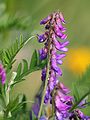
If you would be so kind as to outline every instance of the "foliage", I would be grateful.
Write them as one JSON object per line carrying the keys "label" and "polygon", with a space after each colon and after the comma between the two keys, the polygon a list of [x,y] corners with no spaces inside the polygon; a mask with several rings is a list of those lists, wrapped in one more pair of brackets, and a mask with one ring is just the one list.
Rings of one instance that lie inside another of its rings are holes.
{"label": "foliage", "polygon": [[[24,59],[18,64],[16,72],[13,72],[11,77],[12,78],[7,78],[6,84],[5,85],[0,87],[1,94],[0,95],[0,111],[3,111],[4,113],[4,117],[10,119],[10,118],[13,119],[12,117],[16,116],[18,117],[20,116],[17,116],[17,113],[22,111],[23,114],[23,112],[26,108],[25,106],[27,105],[25,105],[27,102],[25,96],[26,95],[18,95],[13,101],[10,97],[10,92],[14,86],[16,84],[26,79],[24,77],[33,72],[41,69],[46,65],[47,60],[40,61],[42,60],[39,59],[39,55],[37,51],[35,50],[32,55],[31,62],[30,60],[30,65],[29,65],[27,60],[25,59]],[[33,36],[29,38],[30,39],[24,41],[22,37],[21,35],[20,40],[16,39],[16,41],[12,46],[5,50],[1,50],[0,55],[2,57],[0,57],[3,64],[6,70],[7,76],[8,77],[8,73],[10,73],[11,75],[12,66],[15,61],[16,61],[15,57],[17,54],[21,49],[23,47],[28,43],[28,41],[32,39],[33,37]]]}
{"label": "foliage", "polygon": [[0,4],[0,32],[3,32],[14,29],[23,29],[21,30],[28,28],[29,24],[28,20],[30,19],[26,17],[18,17],[18,15],[14,15],[14,16],[9,14],[9,12],[6,12],[6,7],[7,7],[5,3],[1,3],[3,4]]}
{"label": "foliage", "polygon": [[76,82],[73,83],[73,89],[72,90],[74,98],[75,102],[74,100],[75,104],[74,107],[76,104],[76,107],[80,107],[77,105],[81,104],[79,103],[84,100],[85,101],[84,106],[89,105],[90,103],[90,102],[87,96],[89,96],[90,92],[90,67],[89,65],[85,73],[80,77],[79,78]]}

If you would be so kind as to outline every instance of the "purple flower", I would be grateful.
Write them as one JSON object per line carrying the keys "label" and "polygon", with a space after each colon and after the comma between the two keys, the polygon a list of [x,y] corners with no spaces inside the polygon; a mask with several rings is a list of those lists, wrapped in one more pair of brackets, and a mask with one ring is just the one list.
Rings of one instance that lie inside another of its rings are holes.
{"label": "purple flower", "polygon": [[47,86],[46,93],[44,101],[44,103],[48,103],[50,96],[50,91],[49,86]]}
{"label": "purple flower", "polygon": [[[69,113],[69,111],[71,108],[73,104],[73,97],[68,95],[71,92],[61,83],[59,83],[58,78],[60,76],[62,76],[62,71],[58,65],[62,65],[63,62],[62,59],[63,58],[66,56],[63,52],[65,52],[69,49],[65,47],[69,44],[69,41],[67,39],[66,41],[67,35],[63,33],[66,31],[66,28],[62,25],[65,24],[65,20],[61,12],[57,12],[50,15],[43,20],[42,20],[40,24],[44,24],[47,30],[44,34],[40,35],[38,35],[38,41],[41,42],[45,42],[44,45],[44,49],[43,47],[40,51],[39,49],[40,59],[42,60],[46,59],[48,56],[48,51],[50,48],[50,59],[49,74],[48,83],[46,91],[46,94],[44,99],[44,103],[47,104],[49,101],[52,105],[52,92],[54,89],[55,88],[57,89],[55,95],[54,99],[55,101],[55,110],[56,118],[57,120],[74,119],[78,117],[80,119],[84,120],[84,119],[88,120],[88,117],[84,115],[81,111],[76,109],[73,111]],[[45,83],[46,76],[47,66],[44,66],[46,67],[42,70],[42,74],[41,78]],[[62,42],[59,40],[56,39],[59,38],[62,40],[64,40],[64,42]],[[79,106],[83,107],[81,102]],[[49,46],[49,42],[51,43]]]}
{"label": "purple flower", "polygon": [[[58,65],[58,64],[61,65],[63,63],[61,59],[66,56],[64,53],[57,53],[58,51],[62,52],[66,52],[68,49],[66,47],[69,43],[69,41],[66,41],[62,42],[59,40],[57,40],[58,37],[63,40],[65,40],[67,37],[67,35],[63,33],[67,30],[66,29],[63,25],[63,23],[65,23],[64,17],[63,16],[61,12],[59,13],[60,12],[56,12],[51,14],[50,15],[41,21],[40,24],[44,24],[46,29],[45,33],[42,34],[37,36],[38,38],[39,43],[44,42],[44,48],[43,48],[39,50],[40,60],[43,60],[47,58],[48,56],[48,49],[50,49],[50,56],[51,54],[50,62],[49,77],[48,84],[47,88],[44,102],[47,103],[49,102],[51,98],[51,94],[54,88],[58,82],[58,77],[61,76],[62,76],[62,71]],[[45,66],[45,67],[42,71],[42,75],[41,77],[42,81],[45,81],[46,77],[47,66]],[[49,42],[51,43],[49,46]]]}
{"label": "purple flower", "polygon": [[32,107],[32,109],[35,115],[38,116],[38,114],[40,106],[38,103],[35,103]]}
{"label": "purple flower", "polygon": [[56,119],[58,120],[62,118],[64,118],[61,120],[63,120],[69,116],[69,112],[68,111],[71,107],[72,106],[72,102],[73,98],[72,97],[67,95],[69,92],[69,91],[62,83],[58,83],[57,87],[57,91],[55,97],[55,106],[56,110],[55,108],[56,112]]}
{"label": "purple flower", "polygon": [[[37,36],[39,43],[40,43],[44,42],[44,46],[43,48],[39,50],[40,60],[48,59],[49,57],[50,64],[49,62],[49,66],[47,69],[47,64],[43,70],[42,68],[42,77],[41,75],[42,82],[45,82],[47,73],[47,70],[49,70],[48,80],[48,84],[47,84],[45,96],[44,101],[45,105],[46,104],[49,102],[51,105],[54,98],[55,116],[55,120],[77,120],[77,118],[81,120],[89,120],[90,117],[84,115],[80,110],[76,109],[70,112],[71,109],[74,103],[74,97],[69,95],[70,91],[70,90],[61,83],[58,81],[58,77],[62,76],[62,71],[59,65],[62,65],[63,62],[62,59],[63,58],[67,55],[64,53],[68,51],[68,48],[66,47],[69,43],[69,41],[65,39],[67,39],[67,35],[65,34],[66,30],[65,26],[63,25],[66,23],[62,13],[60,12],[54,12],[40,22],[41,26],[42,24],[45,26],[45,30],[47,30],[42,34]],[[83,100],[78,106],[82,108],[83,104]],[[47,120],[45,119],[47,118],[43,119],[41,116],[40,120]],[[52,93],[52,92],[54,91],[54,97]],[[63,41],[63,42],[61,41],[62,39]],[[60,38],[61,40],[58,39]]]}
{"label": "purple flower", "polygon": [[43,82],[46,78],[46,68],[44,68],[43,70],[42,68],[42,74],[41,79]]}
{"label": "purple flower", "polygon": [[6,80],[6,74],[5,70],[2,65],[1,63],[0,66],[0,77],[2,85],[4,85]]}
{"label": "purple flower", "polygon": [[45,18],[42,20],[41,20],[40,24],[43,25],[41,24],[45,24],[51,19],[51,15],[49,15],[49,16]]}
{"label": "purple flower", "polygon": [[43,48],[39,50],[40,60],[43,60],[47,58],[47,49],[45,47],[43,50]]}
{"label": "purple flower", "polygon": [[37,35],[38,37],[38,42],[42,43],[43,42],[47,39],[47,34],[40,34],[42,35]]}
{"label": "purple flower", "polygon": [[71,114],[70,112],[69,119],[70,120],[74,120],[72,119],[76,120],[78,118],[80,120],[90,120],[90,117],[88,116],[86,116],[82,113],[84,112],[82,112],[78,109],[74,110]]}
{"label": "purple flower", "polygon": [[39,120],[46,120],[48,119],[44,116],[41,116]]}
{"label": "purple flower", "polygon": [[71,92],[68,90],[69,89],[65,87],[62,83],[58,83],[56,87],[55,99],[54,97],[55,101],[55,108],[56,120],[77,120],[77,118],[80,120],[89,120],[90,118],[90,117],[84,115],[83,112],[82,112],[78,109],[74,109],[73,111],[69,112],[69,111],[71,108],[73,104],[74,99],[72,98],[74,97],[67,95]]}

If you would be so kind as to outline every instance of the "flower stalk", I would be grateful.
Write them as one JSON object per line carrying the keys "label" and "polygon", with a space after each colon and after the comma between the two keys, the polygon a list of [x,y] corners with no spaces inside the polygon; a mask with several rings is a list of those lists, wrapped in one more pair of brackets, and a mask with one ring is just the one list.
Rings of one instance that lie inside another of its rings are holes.
{"label": "flower stalk", "polygon": [[44,100],[46,93],[47,86],[49,78],[49,74],[50,66],[50,57],[51,59],[50,51],[50,47],[51,41],[49,36],[48,45],[48,52],[47,59],[47,63],[46,76],[45,84],[43,92],[43,94],[41,102],[40,109],[38,115],[38,120],[39,120],[41,115],[44,102]]}

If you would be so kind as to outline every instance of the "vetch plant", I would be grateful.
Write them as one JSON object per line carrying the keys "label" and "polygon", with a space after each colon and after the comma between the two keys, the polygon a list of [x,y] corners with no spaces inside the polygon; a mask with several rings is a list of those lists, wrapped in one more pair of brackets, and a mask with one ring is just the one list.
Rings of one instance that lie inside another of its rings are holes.
{"label": "vetch plant", "polygon": [[[90,103],[87,97],[90,93],[90,90],[88,86],[88,88],[83,95],[80,96],[78,89],[77,90],[78,83],[75,83],[75,85],[73,85],[73,95],[70,94],[70,90],[66,87],[65,86],[59,79],[62,75],[62,71],[60,67],[61,64],[62,66],[62,59],[66,56],[65,52],[67,52],[69,48],[65,47],[70,43],[67,39],[67,35],[65,34],[66,30],[65,26],[66,22],[61,12],[54,12],[40,22],[40,24],[45,26],[45,31],[44,33],[40,35],[38,34],[34,36],[32,36],[28,39],[24,41],[22,37],[20,37],[20,40],[16,40],[16,42],[9,48],[5,50],[1,50],[0,55],[1,60],[0,69],[0,77],[1,81],[0,86],[0,109],[2,116],[3,119],[8,120],[18,120],[22,119],[27,120],[89,120],[90,118],[89,116],[84,115],[81,109],[85,108],[86,106],[90,105]],[[41,76],[42,84],[39,91],[35,97],[35,101],[28,101],[26,100],[26,96],[21,94],[16,97],[17,98],[12,98],[10,93],[13,87],[18,83],[23,81],[27,75],[38,70],[42,70]],[[44,47],[39,50],[35,50],[33,54],[29,65],[28,62],[25,58],[18,64],[17,69],[16,71],[12,71],[13,65],[13,64],[16,60],[15,57],[21,49],[23,47],[33,38],[37,38],[38,42],[45,44],[42,46]],[[26,104],[29,102],[32,104],[32,108],[30,110],[30,114],[29,111],[27,113]],[[47,116],[46,106],[50,106],[51,113]],[[90,75],[90,69],[88,69],[86,73]],[[86,78],[84,74],[83,78]]]}

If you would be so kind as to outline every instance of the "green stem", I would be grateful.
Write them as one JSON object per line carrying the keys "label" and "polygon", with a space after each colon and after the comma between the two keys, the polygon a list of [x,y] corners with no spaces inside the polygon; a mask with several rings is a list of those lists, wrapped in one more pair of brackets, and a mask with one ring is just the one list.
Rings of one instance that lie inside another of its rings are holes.
{"label": "green stem", "polygon": [[80,104],[80,103],[86,96],[90,94],[90,91],[88,92],[84,95],[83,95],[79,101],[75,104],[74,104],[70,110],[68,111],[71,112]]}
{"label": "green stem", "polygon": [[40,118],[43,106],[45,96],[48,82],[49,78],[49,74],[50,62],[50,46],[51,42],[49,38],[48,45],[48,58],[47,62],[48,60],[47,64],[46,77],[45,84],[43,92],[42,101],[41,99],[41,104],[38,116],[38,119],[39,120],[39,118]]}
{"label": "green stem", "polygon": [[4,85],[2,85],[1,89],[3,98],[5,105],[6,107],[6,98],[4,90]]}

